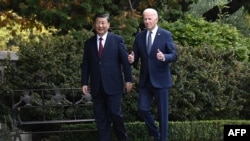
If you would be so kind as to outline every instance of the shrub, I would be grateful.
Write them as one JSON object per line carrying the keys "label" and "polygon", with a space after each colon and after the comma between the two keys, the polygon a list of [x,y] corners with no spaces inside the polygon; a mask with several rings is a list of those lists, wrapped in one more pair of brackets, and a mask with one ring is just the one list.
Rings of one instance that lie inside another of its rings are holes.
{"label": "shrub", "polygon": [[204,46],[208,46],[214,49],[214,50],[223,51],[227,51],[225,50],[231,51],[237,60],[242,61],[248,61],[250,54],[250,39],[246,37],[243,36],[236,28],[232,26],[227,24],[223,24],[215,22],[214,23],[208,22],[204,20],[201,18],[195,18],[190,15],[187,15],[185,19],[183,19],[179,20],[174,23],[170,23],[166,22],[161,24],[162,27],[171,31],[173,34],[175,41],[183,46],[187,46],[191,48],[198,47],[203,48]]}

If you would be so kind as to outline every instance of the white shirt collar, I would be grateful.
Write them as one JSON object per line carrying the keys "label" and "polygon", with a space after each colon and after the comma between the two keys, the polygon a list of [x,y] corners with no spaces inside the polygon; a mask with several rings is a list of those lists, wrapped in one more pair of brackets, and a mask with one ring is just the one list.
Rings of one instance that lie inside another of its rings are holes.
{"label": "white shirt collar", "polygon": [[[107,36],[108,32],[106,32],[102,37],[103,39],[104,44],[105,43]],[[97,35],[97,40],[100,40],[98,39],[102,36]]]}
{"label": "white shirt collar", "polygon": [[158,29],[158,25],[157,24],[153,30],[152,29],[152,34],[155,35]]}

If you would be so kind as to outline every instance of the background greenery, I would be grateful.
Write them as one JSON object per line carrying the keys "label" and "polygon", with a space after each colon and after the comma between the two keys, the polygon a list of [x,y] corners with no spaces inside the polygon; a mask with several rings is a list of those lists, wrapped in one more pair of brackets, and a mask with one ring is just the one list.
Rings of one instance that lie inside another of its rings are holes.
{"label": "background greenery", "polygon": [[[223,14],[216,22],[205,21],[201,14],[212,6],[210,1],[183,1],[184,4],[171,1],[135,1],[132,6],[137,8],[131,11],[128,1],[88,1],[78,4],[73,2],[67,7],[53,1],[49,4],[44,1],[31,1],[16,1],[10,5],[0,5],[5,11],[12,7],[13,11],[9,11],[1,12],[1,34],[0,49],[11,51],[17,51],[19,59],[15,64],[7,59],[1,62],[5,69],[5,80],[0,86],[0,121],[10,124],[5,117],[11,114],[11,105],[10,90],[17,89],[67,87],[80,87],[80,67],[83,50],[83,42],[93,35],[92,22],[91,18],[96,11],[108,10],[112,16],[111,31],[124,36],[129,51],[131,50],[135,34],[144,28],[141,21],[141,11],[146,7],[155,7],[159,12],[160,21],[159,25],[163,28],[171,31],[177,46],[178,52],[178,61],[172,64],[172,73],[174,85],[170,92],[170,121],[188,121],[222,119],[244,119],[249,120],[250,106],[250,66],[249,59],[250,49],[249,28],[247,10],[247,4],[243,7],[234,15]],[[133,74],[135,78],[134,87],[131,93],[124,95],[123,102],[123,106],[126,122],[142,121],[137,112],[137,96],[138,70],[133,69]],[[228,1],[218,1],[220,5]],[[125,2],[128,7],[121,8]],[[96,4],[96,9],[90,5]],[[21,16],[15,16],[14,11]],[[156,112],[155,106],[152,112]],[[202,11],[198,8],[207,9]]]}
{"label": "background greenery", "polygon": [[[249,110],[247,107],[249,96],[249,39],[245,37],[239,32],[230,26],[219,23],[210,23],[198,18],[193,18],[187,17],[186,19],[172,23],[165,22],[160,25],[172,31],[177,45],[179,57],[177,62],[172,64],[172,69],[174,86],[171,90],[170,111],[170,120],[184,120],[203,119],[226,118],[236,119],[239,118],[245,118],[249,117],[245,110]],[[14,67],[10,61],[5,61],[5,73],[6,81],[1,85],[2,99],[6,99],[6,105],[10,104],[8,91],[11,89],[48,88],[59,87],[80,87],[80,67],[82,56],[82,42],[94,34],[85,30],[72,32],[64,36],[38,36],[39,41],[33,40],[26,42],[19,42],[20,51],[18,52],[19,58]],[[124,96],[124,107],[127,121],[140,120],[137,116],[137,87],[138,70],[133,70],[135,77],[135,86],[132,92]],[[209,35],[213,35],[213,39],[209,38]]]}

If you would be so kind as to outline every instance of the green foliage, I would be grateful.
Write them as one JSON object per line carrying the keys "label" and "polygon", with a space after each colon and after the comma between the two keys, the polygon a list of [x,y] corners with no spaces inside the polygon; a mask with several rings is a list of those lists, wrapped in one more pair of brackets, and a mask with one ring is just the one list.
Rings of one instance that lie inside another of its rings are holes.
{"label": "green foliage", "polygon": [[3,115],[0,115],[0,141],[11,141],[12,137],[11,139],[11,130],[8,125],[9,121],[8,117]]}
{"label": "green foliage", "polygon": [[20,89],[35,88],[48,88],[56,86],[80,87],[80,65],[82,57],[83,48],[83,41],[94,33],[83,30],[84,31],[76,33],[75,30],[66,36],[55,37],[51,36],[39,36],[39,42],[32,40],[29,42],[21,42],[19,46],[21,50],[18,52],[19,60],[14,67],[6,66],[6,75],[8,82],[14,90],[16,86]]}
{"label": "green foliage", "polygon": [[249,87],[245,84],[249,84],[250,77],[249,67],[249,63],[237,61],[234,55],[234,52],[229,50],[217,51],[209,46],[202,46],[198,47],[179,47],[178,50],[179,57],[177,62],[172,65],[172,70],[174,85],[170,93],[170,120],[183,120],[222,119],[238,119],[242,113],[244,113],[243,107],[247,104],[247,100],[249,96]]}
{"label": "green foliage", "polygon": [[[250,14],[245,11],[250,11],[249,6],[250,6],[250,2],[247,2],[243,7],[234,13],[235,14],[229,15],[225,14],[224,16],[220,15],[220,17],[219,21],[223,23],[232,25],[236,27],[240,32],[247,36],[249,36],[249,18],[248,20],[249,15]],[[228,1],[229,0],[215,0],[211,1],[209,0],[203,1],[199,0],[199,2],[192,4],[190,9],[187,13],[191,14],[196,17],[200,17],[201,18],[203,14],[204,13],[208,10],[212,8],[213,6],[217,5],[221,6],[225,5]]]}
{"label": "green foliage", "polygon": [[[170,120],[186,120],[209,119],[236,119],[240,118],[247,119],[250,107],[249,102],[249,83],[250,78],[249,65],[246,55],[249,41],[242,36],[228,25],[213,23],[209,24],[203,20],[187,18],[186,20],[181,20],[174,23],[162,23],[162,27],[168,29],[173,33],[176,43],[181,43],[185,46],[178,45],[178,61],[172,64],[172,68],[174,85],[170,93]],[[68,35],[62,36],[37,36],[38,40],[30,40],[30,42],[18,42],[20,46],[20,51],[18,52],[19,58],[15,66],[7,60],[3,63],[5,70],[5,75],[6,81],[0,86],[1,100],[8,105],[9,94],[9,90],[14,89],[44,88],[59,87],[80,87],[80,66],[83,50],[82,46],[84,41],[94,34],[85,30],[80,31],[71,31]],[[124,96],[123,103],[124,114],[126,122],[141,120],[137,112],[138,82],[138,70],[132,70],[135,77],[134,87],[132,92]],[[133,39],[130,32],[119,31],[131,39],[128,46],[132,47],[131,43]],[[154,112],[156,107],[153,107]]]}
{"label": "green foliage", "polygon": [[49,28],[48,30],[44,28],[44,26],[40,23],[39,22],[28,19],[23,18],[11,11],[7,11],[7,12],[0,13],[0,22],[1,20],[0,29],[1,34],[0,37],[0,50],[17,51],[18,51],[19,47],[18,47],[20,42],[30,42],[28,41],[33,40],[38,41],[39,39],[35,36],[43,34],[46,36],[50,35],[56,30],[52,28]]}
{"label": "green foliage", "polygon": [[136,32],[137,34],[137,28],[139,25],[139,21],[137,19],[125,17],[120,17],[120,20],[117,20],[111,21],[112,26],[113,25],[120,25],[118,28],[117,26],[118,30],[115,28],[113,32],[115,33],[123,36],[128,49],[128,50],[132,50],[133,40],[134,42],[134,36],[133,36]]}
{"label": "green foliage", "polygon": [[199,46],[203,47],[202,46],[206,45],[210,46],[216,50],[228,50],[233,51],[235,56],[237,60],[244,61],[248,61],[250,53],[250,45],[249,47],[250,42],[249,38],[244,37],[236,28],[227,24],[223,24],[219,23],[216,22],[212,23],[206,21],[201,18],[195,18],[191,15],[187,15],[185,19],[179,20],[171,24],[166,22],[161,25],[162,27],[167,29],[171,31],[173,33],[175,41],[180,44],[184,46],[192,46],[190,47]]}
{"label": "green foliage", "polygon": [[[223,132],[224,126],[225,124],[234,125],[249,125],[250,123],[248,120],[213,120],[205,121],[207,120],[203,120],[201,121],[186,121],[182,122],[178,121],[174,122],[169,122],[169,126],[168,139],[170,141],[219,141],[223,140]],[[137,122],[130,122],[126,123],[126,127],[128,132],[129,139],[132,141],[144,141],[148,140],[149,136],[144,122],[139,122],[135,121]],[[79,141],[88,139],[92,141],[97,140],[98,140],[98,134],[95,130],[91,132],[85,132],[61,134],[60,133],[59,138],[63,141]],[[70,126],[66,125],[62,128],[66,130],[69,129],[92,129],[96,126],[95,125],[91,123],[92,124],[81,124],[73,126],[69,125]],[[114,138],[115,138],[115,134],[113,134]],[[117,141],[117,139],[113,139],[115,140],[113,141]]]}
{"label": "green foliage", "polygon": [[67,14],[60,11],[54,10],[56,9],[53,9],[49,10],[45,10],[41,11],[41,15],[43,15],[42,18],[48,22],[44,24],[47,26],[54,25],[58,25],[60,23],[62,24],[62,28],[65,28],[66,25],[64,25],[68,20],[68,15],[65,15]]}
{"label": "green foliage", "polygon": [[[172,0],[160,0],[162,1],[152,0],[131,1],[123,0],[83,0],[85,1],[79,0],[70,1],[60,0],[53,1],[43,0],[38,1],[36,0],[30,0],[16,1],[7,0],[3,1],[0,1],[0,6],[5,8],[2,10],[13,10],[17,13],[26,18],[31,19],[37,20],[41,22],[48,27],[55,27],[61,30],[62,34],[66,34],[69,30],[76,29],[74,30],[82,29],[86,29],[90,30],[92,22],[92,18],[95,13],[99,12],[108,11],[112,17],[122,17],[124,12],[128,12],[135,13],[128,17],[139,21],[140,17],[134,15],[141,15],[141,13],[145,8],[150,7],[157,9],[160,12],[158,13],[165,14],[161,17],[166,20],[174,21],[183,16],[183,12],[187,11],[189,7],[193,2],[197,2],[197,0],[184,0],[180,1]],[[126,26],[130,26],[129,23],[124,22],[123,24],[126,24]],[[118,27],[121,25],[115,25]],[[118,21],[120,19],[115,19]]]}
{"label": "green foliage", "polygon": [[[170,92],[170,120],[175,121],[221,119],[249,119],[250,107],[250,98],[249,94],[250,88],[250,69],[249,61],[250,39],[245,37],[233,26],[221,23],[209,23],[200,18],[195,18],[188,15],[184,19],[171,23],[166,22],[161,24],[162,27],[171,31],[178,47],[178,58],[177,62],[172,64],[172,70],[174,85]],[[19,61],[15,64],[7,60],[0,62],[4,65],[5,71],[5,81],[0,86],[0,111],[1,115],[7,115],[11,113],[10,89],[64,87],[80,87],[80,66],[83,50],[82,45],[85,40],[90,37],[94,33],[84,30],[78,30],[84,28],[88,29],[91,28],[91,18],[95,12],[105,10],[110,12],[113,19],[111,23],[113,32],[120,34],[124,37],[130,51],[139,22],[140,16],[137,15],[147,6],[148,1],[140,1],[140,4],[136,5],[137,9],[134,16],[130,13],[124,12],[125,7],[121,3],[116,7],[117,1],[95,1],[87,0],[83,3],[76,3],[79,1],[69,1],[71,5],[64,5],[64,7],[59,3],[40,3],[40,5],[34,1],[30,0],[25,3],[20,4],[19,12],[31,18],[37,17],[48,26],[55,23],[65,34],[65,36],[52,36],[48,34],[28,34],[29,32],[11,38],[8,33],[18,33],[6,31],[6,27],[2,26],[0,35],[1,41],[0,48],[9,42],[20,47],[19,56]],[[177,123],[174,125],[170,121],[170,140],[182,140],[190,138],[192,140],[212,140],[221,139],[219,127],[217,123]],[[132,92],[124,96],[123,103],[124,114],[126,122],[137,121],[141,120],[137,112],[137,108],[138,86],[136,81]],[[136,122],[132,125],[128,124],[129,134],[136,141],[145,141],[147,138],[144,123],[138,123]],[[168,10],[169,6],[158,4],[156,8],[159,12],[160,19],[175,21],[177,16],[182,16],[178,6],[178,10],[174,9]],[[86,135],[90,138],[96,138],[96,133]],[[138,70],[133,70],[136,80],[138,76]],[[71,138],[75,141],[75,136],[67,136],[67,138]],[[24,34],[29,40],[23,40]],[[23,25],[29,25],[27,21]],[[185,133],[183,127],[187,127]],[[68,30],[74,28],[77,30]],[[1,22],[1,25],[6,22]],[[160,3],[164,1],[157,1]]]}
{"label": "green foliage", "polygon": [[232,26],[226,24],[216,23],[209,23],[200,18],[195,18],[191,16],[187,16],[185,19],[172,23],[162,23],[161,26],[171,31],[175,40],[177,45],[181,44],[178,48],[178,61],[172,65],[174,82],[174,86],[171,90],[171,94],[170,119],[175,120],[206,119],[210,119],[219,118],[228,119],[246,118],[246,114],[243,114],[249,105],[247,107],[247,101],[249,101],[249,89],[246,84],[249,84],[249,46],[250,40],[244,36]]}
{"label": "green foliage", "polygon": [[4,28],[1,28],[0,31],[1,32],[0,37],[0,42],[1,40],[0,45],[0,50],[6,50],[7,49],[6,45],[11,38],[11,36],[8,30]]}

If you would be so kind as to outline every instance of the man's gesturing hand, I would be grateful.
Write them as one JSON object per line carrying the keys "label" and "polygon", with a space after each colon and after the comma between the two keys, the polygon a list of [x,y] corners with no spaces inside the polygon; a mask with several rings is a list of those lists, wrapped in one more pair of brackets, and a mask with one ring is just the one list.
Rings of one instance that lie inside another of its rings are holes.
{"label": "man's gesturing hand", "polygon": [[128,59],[129,63],[133,63],[134,61],[134,52],[132,50],[131,54],[128,55]]}
{"label": "man's gesturing hand", "polygon": [[156,56],[158,60],[162,61],[166,61],[165,60],[164,54],[159,50],[161,49],[157,49],[157,56]]}

